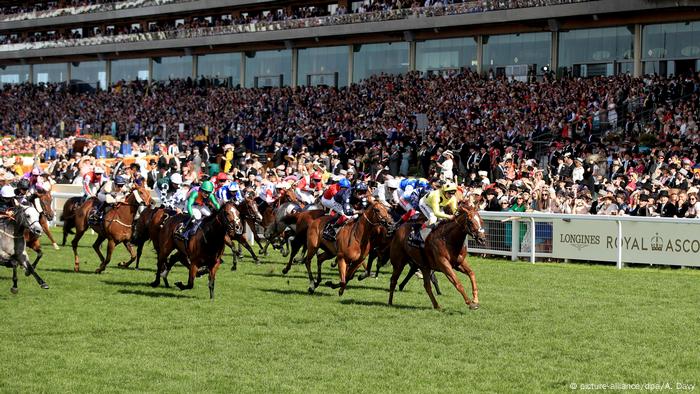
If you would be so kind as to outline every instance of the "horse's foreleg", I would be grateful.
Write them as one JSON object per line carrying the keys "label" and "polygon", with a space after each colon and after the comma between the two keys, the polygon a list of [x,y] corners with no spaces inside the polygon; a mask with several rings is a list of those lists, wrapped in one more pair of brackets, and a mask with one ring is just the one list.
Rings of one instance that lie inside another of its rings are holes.
{"label": "horse's foreleg", "polygon": [[393,271],[390,280],[389,299],[388,304],[393,306],[393,297],[396,287],[399,278],[402,272],[405,265],[404,260],[405,259],[401,259],[401,261],[394,261],[393,255],[391,260]]}
{"label": "horse's foreleg", "polygon": [[363,273],[359,277],[358,275],[358,280],[361,281],[371,276],[372,265],[377,255],[378,254],[374,251],[376,250],[371,250],[367,259],[367,267]]}
{"label": "horse's foreleg", "polygon": [[[56,242],[50,230],[49,226],[48,221],[44,215],[43,214],[40,216],[40,220],[39,222],[44,232],[47,236],[51,242],[53,247],[55,250],[59,250],[59,247]],[[65,240],[64,243],[65,245]]]}
{"label": "horse's foreleg", "polygon": [[[316,284],[317,286],[321,284],[322,277],[321,276],[322,266],[323,262],[324,262],[334,256],[326,252],[324,252],[322,253],[316,257],[317,259],[317,279]],[[334,289],[339,287],[339,285],[335,285],[330,281],[329,281],[325,284],[327,285]]]}
{"label": "horse's foreleg", "polygon": [[18,289],[17,284],[18,286],[17,268],[17,264],[15,263],[12,268],[13,270],[12,282],[13,282],[12,286],[10,290],[12,294],[16,294],[18,293]]}
{"label": "horse's foreleg", "polygon": [[185,285],[181,282],[176,282],[175,285],[181,290],[188,290],[193,288],[195,278],[197,274],[198,270],[198,266],[194,263],[190,262],[188,281],[187,285]]}
{"label": "horse's foreleg", "polygon": [[[131,241],[127,241],[123,243],[125,247],[129,253],[130,257],[131,258],[127,261],[119,264],[119,266],[127,267],[132,263],[137,260],[137,252],[134,251],[133,246],[130,242]],[[138,269],[138,263],[137,261],[136,269]]]}
{"label": "horse's foreleg", "polygon": [[431,271],[430,280],[432,284],[435,288],[437,295],[442,295],[441,291],[438,284],[437,278],[435,274],[435,271]]}
{"label": "horse's foreleg", "polygon": [[[116,245],[115,241],[111,239],[108,239],[107,253],[106,257],[102,257],[98,244],[98,247],[93,246],[99,255],[102,261],[101,265],[95,270],[95,273],[99,274],[103,272],[106,268],[107,264],[111,261],[112,254]],[[100,245],[105,238],[103,236],[102,239],[98,238]],[[133,253],[133,249],[129,252]]]}
{"label": "horse's foreleg", "polygon": [[474,271],[471,268],[465,258],[457,267],[458,270],[466,274],[469,278],[471,283],[472,289],[472,295],[473,299],[472,304],[473,305],[479,306],[478,295],[478,289]]}
{"label": "horse's foreleg", "polygon": [[183,254],[178,251],[178,252],[171,256],[167,260],[167,265],[165,266],[160,274],[166,288],[170,287],[168,280],[168,275],[175,263],[180,262],[189,269],[190,265],[186,260],[188,259]]}
{"label": "horse's foreleg", "polygon": [[340,256],[338,256],[335,261],[339,272],[340,277],[339,288],[339,296],[343,295],[346,285],[347,274],[346,270],[347,268],[347,264],[344,258]]}
{"label": "horse's foreleg", "polygon": [[466,303],[470,309],[477,309],[478,305],[471,302],[468,296],[465,291],[464,287],[458,278],[456,274],[447,260],[442,260],[440,263],[441,269],[445,274],[450,282],[454,285],[457,290],[463,297]]}
{"label": "horse's foreleg", "polygon": [[67,241],[68,234],[70,234],[71,229],[74,227],[72,221],[74,219],[66,219],[63,224],[62,230],[63,234],[63,237],[61,246],[65,246]]}
{"label": "horse's foreleg", "polygon": [[160,253],[158,253],[157,260],[157,264],[155,276],[155,280],[154,281],[150,283],[150,286],[155,288],[159,286],[161,278],[161,273],[165,270],[166,266],[166,261],[168,256]]}
{"label": "horse's foreleg", "polygon": [[259,260],[253,249],[250,245],[246,239],[242,238],[239,241],[239,245],[242,245],[251,255],[256,265],[260,264]]}
{"label": "horse's foreleg", "polygon": [[306,268],[309,280],[309,284],[308,291],[311,294],[313,294],[317,285],[317,283],[313,281],[313,276],[311,268],[311,260],[315,254],[315,250],[312,252],[313,247],[308,249],[306,256],[304,259],[304,263]]}
{"label": "horse's foreleg", "polygon": [[286,275],[289,271],[291,268],[293,261],[294,258],[298,252],[302,245],[298,242],[292,241],[291,246],[291,251],[287,265],[283,268],[282,273]]}
{"label": "horse's foreleg", "polygon": [[43,279],[39,276],[35,270],[33,265],[29,263],[28,259],[22,262],[22,263],[25,268],[27,276],[32,275],[42,289],[48,289],[49,287]]}
{"label": "horse's foreleg", "polygon": [[213,300],[214,298],[214,294],[215,282],[216,272],[217,272],[220,265],[220,260],[218,257],[217,260],[214,266],[210,269],[209,274],[209,279],[208,283],[210,295],[210,299]]}

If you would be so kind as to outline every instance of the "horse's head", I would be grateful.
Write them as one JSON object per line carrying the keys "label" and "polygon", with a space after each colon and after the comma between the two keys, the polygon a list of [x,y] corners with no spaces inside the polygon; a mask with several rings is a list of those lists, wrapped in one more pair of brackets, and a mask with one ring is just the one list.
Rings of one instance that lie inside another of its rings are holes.
{"label": "horse's head", "polygon": [[135,186],[132,190],[126,200],[127,203],[133,206],[136,206],[139,214],[147,207],[151,204],[151,196],[149,191],[145,188],[141,186]]}
{"label": "horse's head", "polygon": [[243,229],[242,220],[241,222],[240,214],[233,201],[229,201],[222,206],[217,214],[219,216],[223,223],[229,236],[233,237],[237,234],[241,233]]}
{"label": "horse's head", "polygon": [[28,205],[19,205],[15,210],[15,219],[21,228],[27,229],[36,236],[40,235],[42,231],[42,228],[39,222],[40,214],[34,206]]}
{"label": "horse's head", "polygon": [[368,207],[365,211],[368,221],[371,223],[379,224],[387,229],[394,224],[394,222],[388,210],[385,205],[378,201],[373,201]]}
{"label": "horse's head", "polygon": [[462,216],[464,219],[465,225],[469,234],[474,238],[478,245],[484,245],[486,241],[486,235],[483,226],[483,220],[480,215],[476,206],[473,205],[468,199],[461,202],[458,208],[458,216]]}
{"label": "horse's head", "polygon": [[32,200],[31,200],[34,207],[40,214],[44,214],[49,221],[53,220],[55,216],[55,213],[52,207],[52,197],[50,191],[38,190],[37,191]]}
{"label": "horse's head", "polygon": [[247,211],[248,215],[254,219],[256,223],[262,223],[263,219],[263,217],[259,211],[258,207],[254,199],[252,198],[246,198],[243,202],[244,205]]}

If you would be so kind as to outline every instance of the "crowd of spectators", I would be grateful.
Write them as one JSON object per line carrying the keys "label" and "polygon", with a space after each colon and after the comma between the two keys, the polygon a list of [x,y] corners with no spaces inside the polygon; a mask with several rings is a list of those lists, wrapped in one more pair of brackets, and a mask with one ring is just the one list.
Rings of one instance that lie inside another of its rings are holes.
{"label": "crowd of spectators", "polygon": [[[231,171],[269,163],[291,174],[322,162],[324,170],[333,173],[352,170],[381,185],[386,176],[422,176],[436,181],[455,180],[469,192],[482,195],[485,210],[533,210],[559,213],[697,217],[697,193],[700,186],[700,135],[697,122],[700,108],[700,76],[634,78],[626,76],[550,79],[521,82],[487,74],[486,78],[465,70],[444,76],[429,76],[414,72],[396,76],[378,75],[346,88],[316,87],[246,89],[217,86],[207,80],[178,80],[149,84],[142,82],[121,83],[104,92],[74,93],[65,85],[5,85],[0,102],[0,129],[14,138],[5,140],[0,148],[2,158],[35,153],[58,169],[69,168],[85,156],[108,157],[162,155],[164,163],[178,162],[178,171],[186,167],[193,183],[211,165]],[[70,137],[77,134],[95,137],[81,152],[75,152]],[[74,181],[82,171],[55,174],[64,182]],[[425,114],[427,127],[421,130],[416,114]],[[230,158],[222,147],[231,146]],[[107,142],[96,141],[102,135]]]}
{"label": "crowd of spectators", "polygon": [[460,2],[449,0],[426,0],[422,2],[418,0],[374,0],[361,4],[353,13],[343,7],[337,7],[332,15],[325,7],[296,7],[289,11],[242,13],[237,17],[230,15],[206,18],[194,18],[184,23],[174,20],[166,22],[152,22],[146,27],[128,27],[112,28],[102,31],[97,27],[93,29],[74,30],[69,34],[41,32],[24,37],[12,34],[7,34],[0,38],[0,50],[8,51],[73,46],[95,45],[109,43],[185,38],[223,34],[228,34],[267,30],[292,29],[319,26],[354,23],[373,22],[406,18],[412,16],[428,17],[446,15],[483,12],[505,9],[544,6],[593,0],[517,0],[501,1],[491,0]]}

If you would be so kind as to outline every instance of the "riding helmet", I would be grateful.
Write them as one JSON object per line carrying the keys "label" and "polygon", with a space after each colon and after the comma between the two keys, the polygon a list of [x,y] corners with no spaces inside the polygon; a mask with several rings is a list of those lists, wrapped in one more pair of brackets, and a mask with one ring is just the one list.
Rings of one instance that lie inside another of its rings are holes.
{"label": "riding helmet", "polygon": [[343,188],[347,188],[351,187],[351,185],[349,181],[345,178],[341,178],[339,182],[340,187]]}
{"label": "riding helmet", "polygon": [[210,181],[204,181],[201,186],[200,189],[200,190],[210,193],[214,191],[214,186],[212,182]]}
{"label": "riding helmet", "polygon": [[25,178],[24,178],[20,180],[17,185],[17,188],[21,190],[28,190],[30,186],[29,182],[30,181]]}
{"label": "riding helmet", "polygon": [[9,185],[4,185],[0,190],[0,197],[5,198],[14,198],[15,196],[14,189]]}
{"label": "riding helmet", "polygon": [[449,182],[442,186],[442,192],[445,193],[452,192],[456,192],[457,189],[456,184],[452,183],[453,182]]}
{"label": "riding helmet", "polygon": [[358,182],[355,187],[355,190],[358,191],[367,191],[368,189],[368,185],[363,182]]}
{"label": "riding helmet", "polygon": [[126,184],[126,180],[123,176],[119,175],[115,177],[115,184],[120,185],[124,185]]}

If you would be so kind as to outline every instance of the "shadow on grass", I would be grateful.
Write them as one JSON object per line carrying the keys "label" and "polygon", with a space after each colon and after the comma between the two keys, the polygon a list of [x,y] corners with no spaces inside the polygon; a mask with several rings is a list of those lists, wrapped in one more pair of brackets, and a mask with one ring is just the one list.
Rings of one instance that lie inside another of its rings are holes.
{"label": "shadow on grass", "polygon": [[316,296],[322,296],[327,297],[332,295],[330,294],[316,292],[313,294],[309,294],[307,290],[285,289],[264,289],[258,288],[257,290],[267,293],[277,294],[284,295],[293,295]]}
{"label": "shadow on grass", "polygon": [[397,309],[416,310],[431,310],[434,308],[422,306],[404,305],[399,305],[395,304],[389,306],[387,302],[369,301],[350,299],[342,299],[339,303],[346,305],[355,305],[377,307],[381,307]]}
{"label": "shadow on grass", "polygon": [[157,292],[136,290],[122,289],[117,291],[118,293],[128,295],[136,295],[149,297],[156,298],[194,298],[194,296],[175,293]]}
{"label": "shadow on grass", "polygon": [[43,268],[40,263],[38,267],[38,272],[41,273],[42,271],[51,272],[57,272],[73,274],[96,275],[94,271],[99,265],[91,266],[83,267],[80,271],[76,272],[71,268]]}
{"label": "shadow on grass", "polygon": [[150,287],[149,283],[145,282],[120,281],[106,280],[102,280],[101,282],[108,285],[114,286],[135,287]]}
{"label": "shadow on grass", "polygon": [[257,276],[262,277],[279,278],[300,279],[304,279],[308,280],[308,276],[306,275],[298,274],[300,275],[288,274],[282,274],[280,270],[280,272],[274,271],[276,272],[258,273],[246,273],[243,275],[250,276]]}

